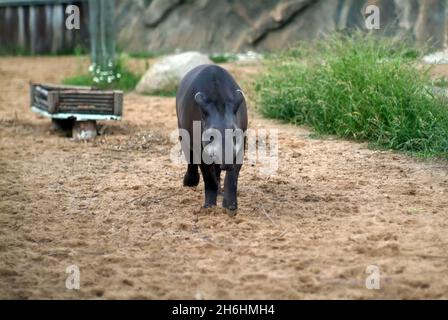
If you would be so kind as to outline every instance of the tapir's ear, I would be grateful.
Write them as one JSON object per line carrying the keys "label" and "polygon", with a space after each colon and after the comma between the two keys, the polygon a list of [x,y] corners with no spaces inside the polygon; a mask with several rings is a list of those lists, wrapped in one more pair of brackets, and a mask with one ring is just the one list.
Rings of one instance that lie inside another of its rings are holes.
{"label": "tapir's ear", "polygon": [[234,99],[235,112],[237,111],[242,103],[245,99],[244,93],[240,90],[236,90],[235,101]]}
{"label": "tapir's ear", "polygon": [[197,92],[194,97],[194,99],[199,106],[203,109],[206,107],[207,103],[206,104],[206,99],[205,95],[201,92]]}

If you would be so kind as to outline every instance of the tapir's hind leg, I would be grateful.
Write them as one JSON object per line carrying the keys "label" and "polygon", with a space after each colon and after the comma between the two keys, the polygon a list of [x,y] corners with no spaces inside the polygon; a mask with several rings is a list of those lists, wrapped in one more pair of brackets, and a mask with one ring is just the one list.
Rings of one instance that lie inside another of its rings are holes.
{"label": "tapir's hind leg", "polygon": [[188,164],[187,171],[184,176],[183,183],[184,186],[193,187],[193,186],[197,186],[199,183],[200,178],[198,170],[198,165],[196,164]]}

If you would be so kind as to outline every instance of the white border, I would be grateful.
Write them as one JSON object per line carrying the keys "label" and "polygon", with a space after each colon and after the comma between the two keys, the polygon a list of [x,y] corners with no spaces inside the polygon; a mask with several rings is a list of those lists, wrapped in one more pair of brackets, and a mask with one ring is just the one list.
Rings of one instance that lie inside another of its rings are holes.
{"label": "white border", "polygon": [[34,106],[31,106],[31,110],[34,112],[47,117],[57,119],[64,119],[75,118],[76,121],[100,120],[121,120],[122,118],[121,116],[111,115],[86,114],[72,113],[59,113],[51,114],[46,111]]}

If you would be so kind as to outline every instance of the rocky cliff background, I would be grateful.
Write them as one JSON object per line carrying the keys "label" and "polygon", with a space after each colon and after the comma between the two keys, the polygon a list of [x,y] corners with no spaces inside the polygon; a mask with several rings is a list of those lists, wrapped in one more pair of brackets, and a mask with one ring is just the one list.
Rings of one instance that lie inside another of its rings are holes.
{"label": "rocky cliff background", "polygon": [[210,52],[257,50],[273,50],[286,47],[299,40],[310,40],[330,31],[359,28],[365,30],[365,7],[371,3],[380,7],[380,30],[375,32],[407,38],[420,44],[428,43],[435,49],[443,47],[446,42],[447,28],[446,14],[447,5],[445,0],[276,0],[250,1],[222,0],[117,0],[117,39],[120,47],[127,51],[148,51],[199,50]]}

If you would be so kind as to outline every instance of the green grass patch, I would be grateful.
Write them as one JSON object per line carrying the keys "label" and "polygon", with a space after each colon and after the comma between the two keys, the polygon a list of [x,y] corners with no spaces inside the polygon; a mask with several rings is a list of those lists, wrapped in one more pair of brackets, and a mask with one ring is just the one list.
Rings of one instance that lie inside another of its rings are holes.
{"label": "green grass patch", "polygon": [[132,91],[136,86],[142,75],[131,71],[126,65],[126,58],[120,57],[113,68],[113,72],[115,75],[119,75],[119,78],[112,81],[111,83],[94,81],[94,76],[88,70],[84,71],[80,71],[78,74],[64,79],[62,83],[67,85],[89,86],[104,89],[113,89],[127,91]]}
{"label": "green grass patch", "polygon": [[149,92],[143,92],[142,94],[147,96],[151,96],[168,97],[176,97],[177,91],[177,89],[173,89],[175,90],[157,90]]}
{"label": "green grass patch", "polygon": [[146,51],[140,51],[138,52],[132,52],[128,53],[129,57],[137,59],[149,59],[158,57],[164,54],[162,52]]}
{"label": "green grass patch", "polygon": [[217,64],[224,63],[232,62],[237,60],[237,56],[235,54],[229,53],[214,53],[216,54],[211,54],[209,55],[209,59],[213,62]]}
{"label": "green grass patch", "polygon": [[305,124],[311,126],[318,134],[329,134],[360,141],[369,141],[372,146],[403,151],[425,156],[437,156],[448,158],[448,106],[442,97],[435,94],[431,87],[432,83],[428,69],[422,70],[417,65],[421,56],[418,51],[404,43],[385,38],[380,38],[360,33],[349,35],[338,34],[316,41],[312,44],[300,44],[284,52],[271,56],[265,60],[265,68],[256,81],[255,89],[260,112],[267,117],[281,119],[298,125]]}

